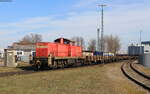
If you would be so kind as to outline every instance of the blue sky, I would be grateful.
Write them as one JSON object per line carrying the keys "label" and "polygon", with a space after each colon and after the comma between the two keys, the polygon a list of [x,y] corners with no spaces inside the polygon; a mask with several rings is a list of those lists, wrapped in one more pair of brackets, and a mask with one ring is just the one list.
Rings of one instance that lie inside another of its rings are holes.
{"label": "blue sky", "polygon": [[138,43],[139,41],[139,31],[141,30],[143,31],[142,35],[142,39],[145,40],[150,40],[149,36],[150,32],[150,1],[148,0],[13,0],[13,2],[0,2],[0,47],[2,48],[7,47],[7,46],[12,44],[12,42],[19,41],[23,36],[27,34],[34,33],[42,34],[43,36],[43,40],[46,41],[53,41],[55,38],[60,37],[65,37],[70,38],[74,36],[80,36],[84,37],[87,41],[92,38],[96,38],[96,28],[100,26],[100,9],[95,5],[103,3],[108,5],[105,9],[104,17],[105,31],[105,35],[114,34],[112,35],[117,35],[121,38],[122,46],[122,51],[126,51],[127,46],[131,43]]}

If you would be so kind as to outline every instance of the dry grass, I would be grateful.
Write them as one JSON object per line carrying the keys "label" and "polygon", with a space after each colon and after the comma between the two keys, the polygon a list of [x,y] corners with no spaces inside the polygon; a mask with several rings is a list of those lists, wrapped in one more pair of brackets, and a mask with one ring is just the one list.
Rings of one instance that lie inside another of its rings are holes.
{"label": "dry grass", "polygon": [[78,68],[69,69],[61,70],[54,71],[42,72],[26,75],[15,76],[0,78],[0,94],[149,94],[141,88],[137,86],[124,77],[120,70],[120,68],[121,64],[117,63],[115,64],[99,65],[95,66]]}
{"label": "dry grass", "polygon": [[[7,67],[1,66],[0,69],[0,73],[7,72],[12,72],[23,71],[23,68],[30,66],[28,63],[22,62],[18,62],[18,67],[16,68],[11,67]],[[1,65],[3,65],[2,63]]]}

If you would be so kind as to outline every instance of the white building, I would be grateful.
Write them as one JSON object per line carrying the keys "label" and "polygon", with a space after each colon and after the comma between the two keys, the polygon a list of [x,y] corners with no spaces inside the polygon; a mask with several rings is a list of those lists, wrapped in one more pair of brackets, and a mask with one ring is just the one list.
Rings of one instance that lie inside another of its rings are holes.
{"label": "white building", "polygon": [[131,55],[139,55],[144,54],[144,46],[136,45],[130,44],[132,45],[128,46],[128,54]]}
{"label": "white building", "polygon": [[0,48],[0,58],[4,58],[4,49]]}
{"label": "white building", "polygon": [[143,47],[144,45],[144,53],[150,53],[150,41],[143,41],[142,44]]}
{"label": "white building", "polygon": [[20,61],[29,62],[29,57],[30,55],[35,56],[36,43],[13,43],[13,45],[8,47],[9,50],[16,50],[18,59]]}

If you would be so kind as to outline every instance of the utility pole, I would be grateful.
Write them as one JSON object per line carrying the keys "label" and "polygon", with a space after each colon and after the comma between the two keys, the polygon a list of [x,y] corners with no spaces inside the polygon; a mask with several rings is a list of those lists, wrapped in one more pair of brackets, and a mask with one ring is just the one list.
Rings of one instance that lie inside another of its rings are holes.
{"label": "utility pole", "polygon": [[100,51],[100,39],[99,32],[100,34],[100,29],[98,27],[97,32],[97,51]]}
{"label": "utility pole", "polygon": [[104,16],[103,18],[104,14],[104,7],[108,5],[106,5],[102,4],[97,6],[101,7],[101,42],[100,49],[101,47],[101,52],[104,52]]}
{"label": "utility pole", "polygon": [[140,45],[142,45],[142,40],[141,33],[142,35],[142,30],[140,30]]}
{"label": "utility pole", "polygon": [[141,37],[142,33],[142,30],[140,30],[140,56],[142,53],[142,35]]}

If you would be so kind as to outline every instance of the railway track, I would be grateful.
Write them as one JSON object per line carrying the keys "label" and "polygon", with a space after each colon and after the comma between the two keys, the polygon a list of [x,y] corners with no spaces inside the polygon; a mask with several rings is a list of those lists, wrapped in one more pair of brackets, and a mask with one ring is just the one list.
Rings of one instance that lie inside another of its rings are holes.
{"label": "railway track", "polygon": [[133,63],[129,62],[125,63],[121,66],[121,69],[123,73],[126,77],[134,82],[139,85],[142,86],[142,87],[150,92],[150,79],[148,75],[146,75],[138,70],[133,66]]}
{"label": "railway track", "polygon": [[[50,69],[48,68],[44,70],[39,71],[35,71],[30,69],[31,70],[27,70],[12,72],[4,72],[0,73],[0,77],[5,77],[17,75],[23,75],[36,73],[40,72],[53,71],[57,71],[71,69],[76,68],[87,67],[91,66],[104,65],[101,63],[93,63],[89,65],[73,66],[64,68]],[[127,62],[127,60],[123,60],[126,62]],[[106,64],[108,64],[107,62]],[[120,60],[120,62],[121,62],[121,61]]]}
{"label": "railway track", "polygon": [[135,64],[136,64],[138,63],[133,63],[129,65],[131,66],[130,67],[136,72],[146,78],[150,80],[150,75],[148,74],[144,74],[146,73],[142,72],[136,68]]}

